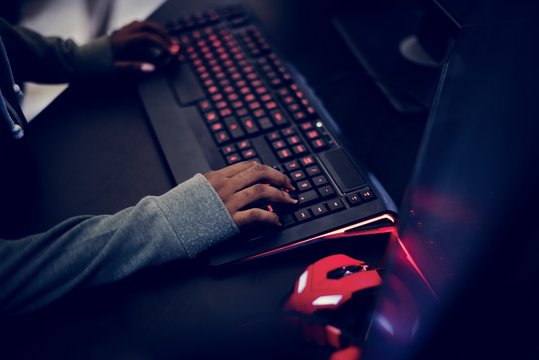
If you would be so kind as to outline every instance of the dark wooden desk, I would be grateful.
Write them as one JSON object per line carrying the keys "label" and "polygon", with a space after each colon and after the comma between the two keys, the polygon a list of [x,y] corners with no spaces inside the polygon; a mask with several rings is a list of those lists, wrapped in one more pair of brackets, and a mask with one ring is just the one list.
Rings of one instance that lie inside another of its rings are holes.
{"label": "dark wooden desk", "polygon": [[[3,349],[21,358],[43,357],[78,358],[181,358],[241,345],[241,341],[255,344],[287,346],[290,352],[298,351],[299,337],[282,331],[280,320],[282,304],[297,277],[308,264],[327,254],[345,252],[375,264],[381,262],[386,242],[385,236],[372,236],[357,242],[317,246],[257,262],[222,273],[208,270],[202,262],[177,263],[141,272],[121,282],[97,289],[79,291],[44,309],[15,320],[4,327]],[[174,185],[140,102],[134,85],[130,80],[117,78],[103,82],[73,85],[33,121],[29,142],[36,166],[34,231],[43,230],[73,215],[111,213],[134,204],[144,196],[162,194]],[[356,154],[365,156],[367,162],[398,202],[401,196],[413,161],[392,160],[388,144],[401,141],[412,159],[423,124],[423,117],[404,118],[393,111],[359,66],[331,24],[331,16],[359,8],[345,1],[329,2],[252,0],[248,2],[263,22],[276,45],[307,79],[335,118],[346,128],[357,129],[359,117],[364,133],[357,133]],[[216,1],[171,1],[157,14],[180,14]],[[321,350],[300,345],[304,356],[311,350],[322,356]]]}

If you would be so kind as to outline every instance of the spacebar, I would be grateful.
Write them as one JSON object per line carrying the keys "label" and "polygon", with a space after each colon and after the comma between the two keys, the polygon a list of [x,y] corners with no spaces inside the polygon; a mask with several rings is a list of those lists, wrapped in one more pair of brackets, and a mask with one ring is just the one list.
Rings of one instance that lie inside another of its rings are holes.
{"label": "spacebar", "polygon": [[168,78],[177,97],[180,104],[184,106],[192,104],[197,101],[205,98],[205,94],[191,68],[188,64],[181,63],[171,69]]}

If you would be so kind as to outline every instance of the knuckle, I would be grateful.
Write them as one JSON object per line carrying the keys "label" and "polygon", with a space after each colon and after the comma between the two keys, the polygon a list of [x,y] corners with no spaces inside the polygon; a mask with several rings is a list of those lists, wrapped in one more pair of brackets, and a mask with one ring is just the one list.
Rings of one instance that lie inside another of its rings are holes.
{"label": "knuckle", "polygon": [[254,190],[257,194],[262,196],[268,193],[268,187],[265,185],[261,184],[257,184],[255,185],[254,186]]}
{"label": "knuckle", "polygon": [[253,167],[253,171],[257,174],[264,174],[266,171],[266,167],[263,165],[259,163],[255,163],[255,165]]}
{"label": "knuckle", "polygon": [[254,196],[252,192],[248,189],[247,189],[242,192],[242,193],[246,201],[247,202],[251,202],[251,200]]}
{"label": "knuckle", "polygon": [[250,222],[259,222],[263,217],[262,210],[258,209],[251,209],[248,214],[248,216],[247,216]]}
{"label": "knuckle", "polygon": [[212,171],[214,170],[207,172],[205,175],[205,177],[209,180],[215,178],[217,174],[216,175],[216,171]]}

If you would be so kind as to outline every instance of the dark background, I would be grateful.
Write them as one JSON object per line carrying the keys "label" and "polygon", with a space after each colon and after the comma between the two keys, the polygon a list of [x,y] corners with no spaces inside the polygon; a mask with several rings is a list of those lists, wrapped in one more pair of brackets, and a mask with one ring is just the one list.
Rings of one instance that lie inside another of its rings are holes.
{"label": "dark background", "polygon": [[[209,271],[202,262],[182,262],[143,271],[121,282],[96,289],[78,291],[44,309],[9,321],[2,321],[1,353],[9,354],[8,358],[162,358],[207,357],[222,358],[227,348],[232,348],[236,355],[276,358],[275,350],[281,358],[327,357],[328,351],[303,342],[297,332],[283,324],[281,307],[297,277],[307,265],[325,255],[344,252],[373,264],[381,264],[387,240],[386,236],[372,236],[357,240],[311,247],[228,270]],[[73,85],[32,122],[24,161],[31,163],[28,206],[21,210],[29,221],[25,229],[29,233],[43,230],[74,215],[112,213],[134,204],[144,196],[162,194],[171,188],[174,184],[140,102],[132,79],[116,78],[105,81]],[[331,114],[350,138],[354,153],[374,172],[396,202],[400,202],[409,179],[427,114],[404,115],[395,111],[363,70],[332,24],[334,16],[405,6],[399,1],[370,2],[366,1],[296,1],[254,0],[246,2],[260,19],[275,46],[305,77]],[[219,1],[173,1],[178,15]]]}

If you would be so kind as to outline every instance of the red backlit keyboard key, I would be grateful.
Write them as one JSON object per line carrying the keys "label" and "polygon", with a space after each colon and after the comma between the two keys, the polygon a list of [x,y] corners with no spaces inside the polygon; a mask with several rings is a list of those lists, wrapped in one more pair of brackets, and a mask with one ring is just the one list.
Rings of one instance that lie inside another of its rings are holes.
{"label": "red backlit keyboard key", "polygon": [[303,209],[298,211],[294,213],[294,215],[297,220],[298,221],[300,222],[308,220],[311,216],[309,209]]}
{"label": "red backlit keyboard key", "polygon": [[276,150],[282,149],[286,147],[286,143],[282,140],[278,140],[273,142],[272,143],[272,147],[275,151]]}
{"label": "red backlit keyboard key", "polygon": [[281,138],[281,136],[279,132],[277,131],[276,131],[269,133],[266,137],[269,141],[273,141]]}
{"label": "red backlit keyboard key", "polygon": [[285,166],[286,170],[290,172],[291,171],[293,171],[299,169],[300,167],[297,161],[291,161],[285,164]]}
{"label": "red backlit keyboard key", "polygon": [[233,153],[237,150],[236,149],[235,145],[229,145],[222,148],[222,152],[224,155],[228,155]]}
{"label": "red backlit keyboard key", "polygon": [[321,173],[321,171],[319,167],[317,166],[311,166],[306,169],[307,174],[312,177],[313,176],[315,176]]}
{"label": "red backlit keyboard key", "polygon": [[261,129],[265,130],[269,130],[273,128],[274,126],[270,119],[267,117],[262,117],[257,120],[259,125]]}
{"label": "red backlit keyboard key", "polygon": [[230,139],[229,135],[224,131],[222,131],[215,134],[215,137],[217,144],[221,145],[229,141]]}
{"label": "red backlit keyboard key", "polygon": [[231,165],[233,164],[241,161],[241,157],[236,153],[235,153],[228,155],[226,158],[228,164]]}
{"label": "red backlit keyboard key", "polygon": [[218,117],[216,113],[212,111],[211,112],[205,113],[205,117],[207,122],[211,124],[212,123],[218,120]]}
{"label": "red backlit keyboard key", "polygon": [[311,156],[307,156],[301,159],[300,158],[300,162],[303,167],[306,167],[315,164],[315,161],[313,157]]}
{"label": "red backlit keyboard key", "polygon": [[335,193],[334,189],[330,186],[332,185],[328,185],[318,188],[320,195],[324,197],[333,196]]}
{"label": "red backlit keyboard key", "polygon": [[312,187],[311,183],[307,180],[304,180],[297,183],[296,184],[296,188],[299,189],[297,190],[302,192],[305,191],[310,190]]}
{"label": "red backlit keyboard key", "polygon": [[317,186],[321,186],[327,184],[328,182],[327,178],[323,175],[320,175],[313,178],[312,179],[312,180],[316,187]]}
{"label": "red backlit keyboard key", "polygon": [[210,102],[206,100],[202,101],[199,104],[200,109],[204,112],[211,110],[212,107]]}
{"label": "red backlit keyboard key", "polygon": [[306,147],[302,144],[300,144],[293,146],[292,149],[294,153],[296,156],[300,156],[305,154],[308,152]]}
{"label": "red backlit keyboard key", "polygon": [[336,200],[328,201],[326,204],[330,210],[331,211],[336,211],[341,210],[345,208],[343,203],[342,200],[338,199],[334,199]]}
{"label": "red backlit keyboard key", "polygon": [[243,125],[245,129],[248,134],[253,134],[258,132],[259,130],[258,126],[255,122],[251,117],[243,117],[242,119],[241,117],[241,122]]}
{"label": "red backlit keyboard key", "polygon": [[299,170],[291,173],[290,176],[293,181],[299,181],[305,179],[305,177],[306,177],[304,172],[300,170]]}
{"label": "red backlit keyboard key", "polygon": [[224,127],[222,123],[220,122],[214,122],[210,127],[210,128],[212,132],[216,132],[224,130]]}
{"label": "red backlit keyboard key", "polygon": [[348,195],[347,198],[348,203],[352,206],[355,206],[361,204],[362,202],[361,196],[357,193],[353,193],[355,194]]}
{"label": "red backlit keyboard key", "polygon": [[237,146],[239,150],[243,150],[247,149],[251,147],[251,142],[248,140],[244,140],[237,143]]}
{"label": "red backlit keyboard key", "polygon": [[299,204],[304,204],[309,203],[313,201],[318,199],[319,197],[315,190],[309,190],[298,194],[297,198]]}
{"label": "red backlit keyboard key", "polygon": [[287,142],[289,145],[293,145],[301,143],[301,139],[296,135],[294,135],[287,138]]}
{"label": "red backlit keyboard key", "polygon": [[325,204],[317,204],[319,205],[312,206],[310,209],[314,215],[315,216],[322,216],[328,214],[329,212]]}
{"label": "red backlit keyboard key", "polygon": [[320,135],[318,131],[316,130],[311,130],[306,133],[306,137],[310,140],[313,140],[319,137]]}
{"label": "red backlit keyboard key", "polygon": [[251,159],[257,156],[257,154],[254,149],[247,149],[242,152],[242,155],[245,160]]}
{"label": "red backlit keyboard key", "polygon": [[294,157],[293,156],[292,152],[288,149],[282,149],[278,151],[277,150],[277,155],[281,162],[288,159],[292,157]]}
{"label": "red backlit keyboard key", "polygon": [[376,197],[372,191],[368,188],[358,191],[363,200],[368,201],[375,199]]}
{"label": "red backlit keyboard key", "polygon": [[224,119],[225,124],[228,130],[232,137],[236,139],[239,138],[243,137],[245,134],[243,130],[240,126],[236,118],[232,117],[228,117]]}
{"label": "red backlit keyboard key", "polygon": [[314,129],[314,124],[311,122],[306,122],[301,124],[300,123],[300,127],[304,132],[309,131],[313,129]]}
{"label": "red backlit keyboard key", "polygon": [[288,122],[287,120],[279,110],[274,110],[272,111],[271,112],[271,116],[275,124],[278,126],[286,125]]}
{"label": "red backlit keyboard key", "polygon": [[316,139],[311,142],[312,147],[317,151],[322,150],[328,147],[328,143],[323,139]]}
{"label": "red backlit keyboard key", "polygon": [[290,127],[282,130],[281,132],[284,137],[288,137],[296,134],[296,130],[294,128]]}

